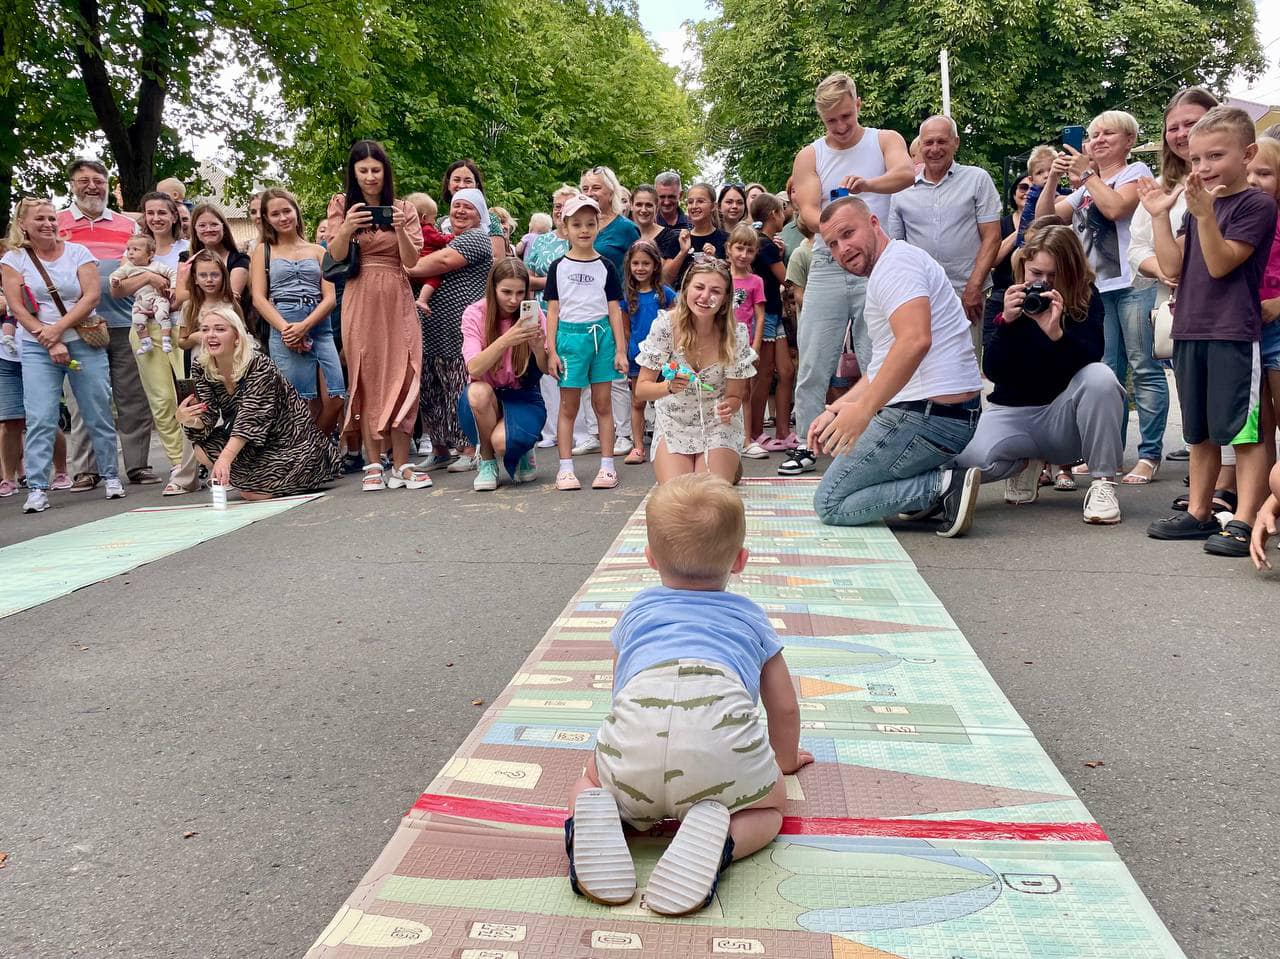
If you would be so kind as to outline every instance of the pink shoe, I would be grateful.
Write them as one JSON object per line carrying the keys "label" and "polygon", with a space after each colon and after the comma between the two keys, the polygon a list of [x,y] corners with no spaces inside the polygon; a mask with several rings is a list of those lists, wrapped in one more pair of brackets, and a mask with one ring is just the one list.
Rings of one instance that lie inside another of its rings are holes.
{"label": "pink shoe", "polygon": [[51,490],[69,490],[73,484],[70,477],[66,472],[54,474],[50,487]]}
{"label": "pink shoe", "polygon": [[618,479],[616,473],[602,468],[598,473],[592,483],[592,489],[597,490],[604,490],[616,488],[618,485]]}
{"label": "pink shoe", "polygon": [[575,473],[570,470],[558,472],[555,483],[556,489],[560,491],[572,491],[581,489],[581,484]]}
{"label": "pink shoe", "polygon": [[14,495],[19,488],[15,482],[7,480],[0,480],[0,497],[8,497]]}
{"label": "pink shoe", "polygon": [[788,446],[786,440],[774,437],[766,437],[757,441],[766,450],[770,452],[779,452],[793,448]]}

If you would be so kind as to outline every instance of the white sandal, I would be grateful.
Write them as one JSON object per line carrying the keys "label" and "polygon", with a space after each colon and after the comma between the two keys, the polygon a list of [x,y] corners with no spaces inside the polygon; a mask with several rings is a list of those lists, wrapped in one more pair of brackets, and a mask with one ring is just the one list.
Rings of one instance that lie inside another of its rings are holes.
{"label": "white sandal", "polygon": [[[1135,465],[1134,469],[1130,471],[1121,478],[1122,485],[1146,485],[1154,481],[1159,471],[1160,463],[1146,458],[1140,458]],[[1144,464],[1150,469],[1150,475],[1146,476],[1136,471]]]}
{"label": "white sandal", "polygon": [[393,467],[390,472],[390,476],[386,478],[386,486],[391,489],[407,488],[411,490],[432,487],[432,481],[428,472],[411,464],[407,463],[399,467]]}
{"label": "white sandal", "polygon": [[364,476],[361,486],[361,491],[380,491],[386,488],[386,483],[383,472],[383,467],[378,463],[373,464],[369,464],[363,467]]}
{"label": "white sandal", "polygon": [[668,916],[686,915],[707,906],[714,896],[719,875],[732,855],[732,845],[728,841],[730,811],[719,802],[704,800],[693,805],[683,819],[675,836],[651,873],[644,894],[644,903],[651,911]]}

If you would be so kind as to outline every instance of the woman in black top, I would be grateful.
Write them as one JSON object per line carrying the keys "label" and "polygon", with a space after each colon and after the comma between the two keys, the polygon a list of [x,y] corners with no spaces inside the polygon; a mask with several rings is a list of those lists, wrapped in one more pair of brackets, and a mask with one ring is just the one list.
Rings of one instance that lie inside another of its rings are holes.
{"label": "woman in black top", "polygon": [[716,197],[713,188],[706,183],[694,183],[688,189],[686,199],[687,214],[691,224],[689,229],[669,232],[660,237],[660,250],[664,258],[662,273],[664,282],[679,293],[688,269],[695,263],[710,258],[726,259],[727,234],[717,226]]}
{"label": "woman in black top", "polygon": [[1121,522],[1114,479],[1122,457],[1121,426],[1125,411],[1125,392],[1108,366],[1102,362],[1104,307],[1077,235],[1067,226],[1048,226],[1038,229],[1014,260],[1015,283],[1006,290],[1003,312],[995,318],[995,330],[984,354],[983,372],[995,385],[971,442],[956,460],[956,468],[981,467],[984,482],[1008,478],[1004,499],[1013,505],[1033,502],[1038,494],[1040,473],[1045,461],[1056,463],[1087,461],[1094,479],[1084,501],[1084,521],[1104,525]]}
{"label": "woman in black top", "polygon": [[1022,215],[1032,183],[1030,175],[1022,175],[1013,185],[1007,198],[1012,214],[1003,216],[1000,221],[1001,242],[992,272],[992,285],[984,308],[982,342],[985,350],[995,330],[994,320],[1003,308],[1005,292],[1014,283],[1012,257],[1016,243],[1016,229]]}
{"label": "woman in black top", "polygon": [[201,203],[192,210],[191,223],[190,255],[193,256],[202,249],[212,249],[226,265],[230,279],[230,289],[234,298],[243,308],[251,306],[251,296],[244,295],[249,279],[250,257],[239,249],[228,222],[216,206],[209,203]]}

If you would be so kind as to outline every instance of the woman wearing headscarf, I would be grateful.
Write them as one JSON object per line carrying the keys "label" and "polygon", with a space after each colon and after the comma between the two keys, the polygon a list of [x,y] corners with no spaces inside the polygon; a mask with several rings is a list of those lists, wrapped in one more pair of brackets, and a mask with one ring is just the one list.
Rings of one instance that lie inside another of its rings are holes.
{"label": "woman wearing headscarf", "polygon": [[[411,279],[422,280],[438,276],[442,279],[430,302],[430,313],[420,310],[423,350],[420,403],[424,434],[431,439],[433,454],[423,467],[428,470],[446,466],[450,472],[464,472],[477,468],[475,449],[464,438],[457,415],[457,403],[469,380],[462,352],[461,316],[468,305],[484,298],[487,278],[493,261],[493,248],[489,238],[491,221],[484,195],[479,189],[464,188],[454,191],[448,215],[454,237],[444,248],[422,258],[408,271]],[[455,460],[449,452],[452,447],[462,452]]]}

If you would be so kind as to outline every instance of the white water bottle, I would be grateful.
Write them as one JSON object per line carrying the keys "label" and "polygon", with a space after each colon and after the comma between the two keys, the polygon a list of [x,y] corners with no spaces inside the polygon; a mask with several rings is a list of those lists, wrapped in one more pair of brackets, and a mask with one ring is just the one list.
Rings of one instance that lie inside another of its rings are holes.
{"label": "white water bottle", "polygon": [[226,488],[220,484],[213,482],[210,485],[212,493],[212,507],[214,510],[223,511],[227,509],[227,495]]}

